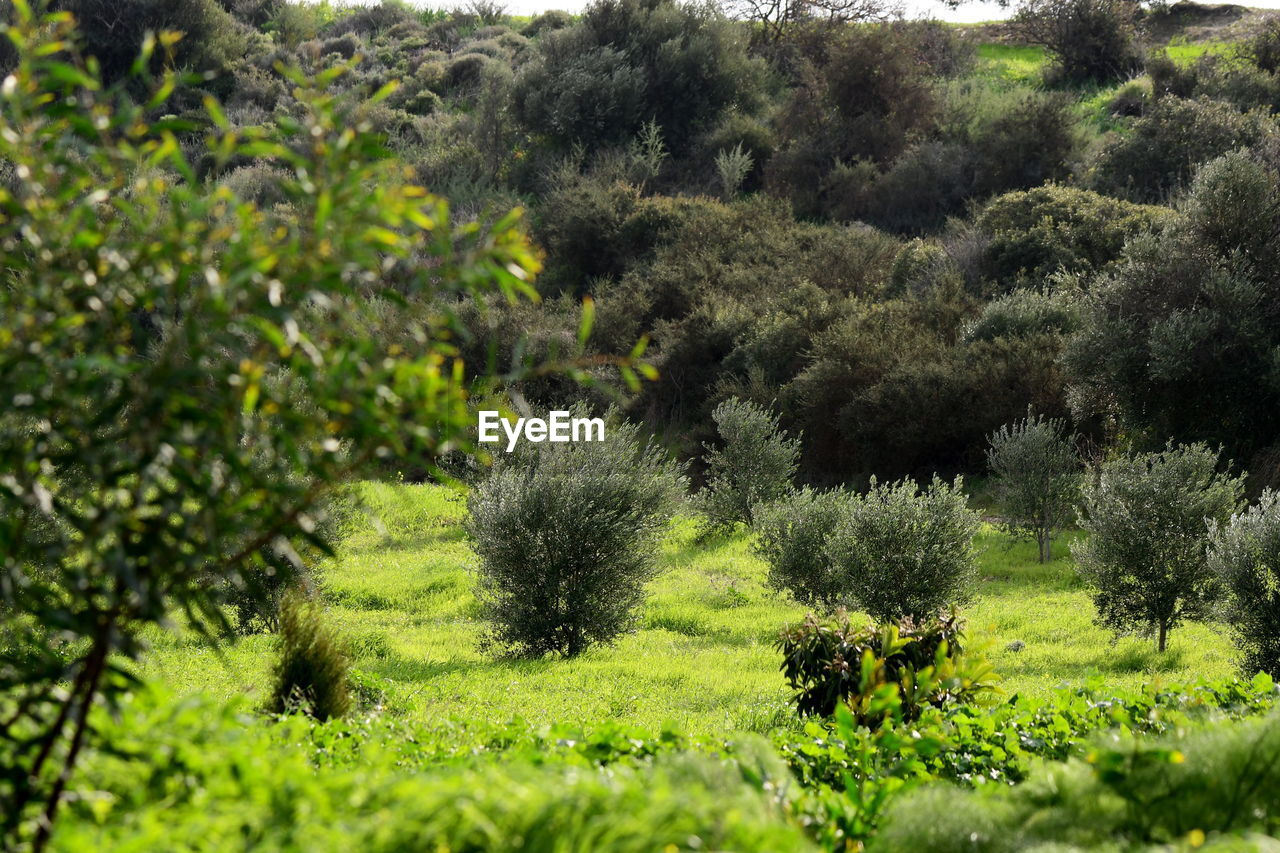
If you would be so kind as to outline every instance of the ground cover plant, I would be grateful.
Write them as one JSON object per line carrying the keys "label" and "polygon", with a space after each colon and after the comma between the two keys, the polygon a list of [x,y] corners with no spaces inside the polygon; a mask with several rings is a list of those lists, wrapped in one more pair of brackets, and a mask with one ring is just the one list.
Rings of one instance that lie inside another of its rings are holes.
{"label": "ground cover plant", "polygon": [[[14,1],[0,52],[0,846],[6,850],[605,850],[1250,849],[1275,845],[1278,428],[1276,239],[1278,24],[1257,9],[1063,0],[1016,2],[1009,21],[967,26],[901,18],[877,0],[706,5],[667,0],[594,0],[578,12],[514,16],[490,1],[447,10],[388,0],[357,6],[279,0]],[[514,443],[482,444],[485,411],[599,416],[604,440],[562,441],[531,421]]]}

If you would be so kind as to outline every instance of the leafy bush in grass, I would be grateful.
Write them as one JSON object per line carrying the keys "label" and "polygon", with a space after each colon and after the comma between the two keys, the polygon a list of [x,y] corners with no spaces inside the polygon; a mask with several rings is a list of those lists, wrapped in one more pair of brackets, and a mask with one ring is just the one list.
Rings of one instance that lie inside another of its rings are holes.
{"label": "leafy bush in grass", "polygon": [[1050,76],[1065,82],[1108,81],[1128,76],[1141,65],[1141,57],[1136,44],[1134,21],[1137,6],[1125,0],[1024,0],[1011,22],[1011,28],[1024,43],[1044,46],[1052,55],[1055,63]]}
{"label": "leafy bush in grass", "polygon": [[923,492],[911,479],[895,483],[873,483],[867,495],[855,501],[839,525],[833,530],[827,544],[828,558],[842,575],[842,585],[856,605],[879,622],[896,621],[908,617],[926,620],[948,606],[965,603],[971,596],[976,570],[972,541],[980,523],[977,514],[968,509],[960,478],[950,485],[937,478]]}
{"label": "leafy bush in grass", "polygon": [[1267,489],[1258,503],[1214,530],[1209,555],[1209,565],[1222,582],[1229,596],[1229,619],[1238,646],[1243,652],[1242,668],[1247,673],[1262,671],[1274,676],[1280,674],[1280,495]]}
{"label": "leafy bush in grass", "polygon": [[1033,539],[1037,543],[1041,563],[1050,561],[1052,540],[1070,518],[1079,486],[1082,462],[1063,421],[1036,415],[1005,426],[991,435],[987,459],[1007,527],[1016,534]]}
{"label": "leafy bush in grass", "polygon": [[816,491],[806,487],[781,500],[764,505],[756,511],[753,528],[757,534],[756,552],[769,565],[768,582],[774,589],[787,592],[803,604],[828,608],[849,604],[849,593],[843,582],[842,574],[832,562],[826,549],[827,538],[850,510],[856,496],[842,490]]}
{"label": "leafy bush in grass", "polygon": [[1165,651],[1168,631],[1184,620],[1206,616],[1217,594],[1216,579],[1206,560],[1210,524],[1225,524],[1238,507],[1244,490],[1243,479],[1220,473],[1218,453],[1202,444],[1183,446],[1169,445],[1164,451],[1117,458],[1103,463],[1095,480],[1083,488],[1080,525],[1090,536],[1071,545],[1081,573],[1091,588],[1100,623],[1118,632],[1137,631],[1156,635],[1157,651]]}
{"label": "leafy bush in grass", "polygon": [[552,652],[572,658],[594,643],[610,642],[631,628],[636,608],[644,599],[644,584],[653,576],[659,541],[684,483],[679,469],[656,444],[643,441],[633,424],[611,423],[604,441],[525,443],[497,462],[492,473],[469,493],[466,527],[479,561],[476,590],[485,618],[491,625],[489,643],[518,655],[537,656]]}
{"label": "leafy bush in grass", "polygon": [[963,623],[953,614],[916,622],[911,619],[883,626],[868,625],[854,627],[844,612],[824,622],[811,614],[802,622],[784,629],[777,646],[784,656],[783,672],[795,694],[793,699],[800,713],[830,716],[842,703],[848,706],[858,724],[874,728],[888,719],[910,722],[916,719],[926,705],[938,706],[971,700],[991,690],[991,670],[983,661],[963,652]]}
{"label": "leafy bush in grass", "polygon": [[753,403],[734,398],[718,405],[712,414],[721,440],[718,446],[705,445],[706,485],[699,497],[699,506],[713,529],[728,528],[739,522],[751,525],[758,507],[782,497],[792,489],[792,480],[799,465],[800,440],[790,438],[779,426],[777,418],[768,410]]}

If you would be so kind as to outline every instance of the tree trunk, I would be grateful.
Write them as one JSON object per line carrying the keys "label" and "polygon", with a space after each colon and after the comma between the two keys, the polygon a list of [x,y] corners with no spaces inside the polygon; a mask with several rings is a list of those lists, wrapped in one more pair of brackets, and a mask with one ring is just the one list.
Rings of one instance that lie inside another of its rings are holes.
{"label": "tree trunk", "polygon": [[1159,627],[1157,645],[1157,650],[1162,653],[1166,650],[1167,640],[1167,622],[1161,621]]}
{"label": "tree trunk", "polygon": [[1051,551],[1051,536],[1047,530],[1042,532],[1039,538],[1040,550],[1040,560],[1041,564],[1049,562],[1052,558]]}

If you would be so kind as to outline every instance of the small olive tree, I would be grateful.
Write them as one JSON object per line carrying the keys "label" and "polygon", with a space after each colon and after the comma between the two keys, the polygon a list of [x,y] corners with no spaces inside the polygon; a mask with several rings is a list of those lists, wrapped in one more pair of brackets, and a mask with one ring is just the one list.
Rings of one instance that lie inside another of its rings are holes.
{"label": "small olive tree", "polygon": [[806,487],[789,496],[758,508],[755,515],[756,552],[768,565],[768,582],[775,590],[788,593],[801,603],[830,610],[851,604],[850,594],[837,565],[833,563],[826,547],[829,536],[850,513],[857,496],[844,490],[816,491]]}
{"label": "small olive tree", "polygon": [[1117,458],[1102,464],[1097,479],[1084,487],[1078,521],[1089,537],[1071,546],[1081,574],[1091,587],[1100,623],[1118,632],[1135,630],[1155,634],[1159,651],[1165,651],[1168,632],[1185,619],[1205,616],[1212,602],[1218,585],[1205,557],[1211,524],[1224,524],[1238,508],[1244,488],[1243,479],[1219,472],[1219,453],[1202,444],[1176,446],[1171,443],[1164,451]]}
{"label": "small olive tree", "polygon": [[911,479],[889,484],[872,483],[868,494],[853,501],[844,520],[832,531],[827,544],[828,557],[851,601],[879,622],[932,617],[945,607],[969,601],[977,569],[972,541],[980,526],[979,516],[968,508],[960,477],[951,485],[936,477],[923,492]]}
{"label": "small olive tree", "polygon": [[1050,561],[1052,541],[1073,513],[1079,487],[1081,460],[1061,420],[1030,416],[991,433],[986,457],[1007,529],[1016,535],[1032,539],[1038,544],[1040,562]]}
{"label": "small olive tree", "polygon": [[757,507],[783,497],[793,489],[792,480],[799,466],[800,440],[790,438],[779,426],[777,418],[766,409],[750,402],[734,398],[720,404],[712,413],[721,440],[719,446],[704,445],[707,482],[699,497],[699,505],[711,529],[726,529],[740,522],[752,525]]}
{"label": "small olive tree", "polygon": [[1228,613],[1238,648],[1243,652],[1242,667],[1247,674],[1263,671],[1280,677],[1280,493],[1265,491],[1258,503],[1244,512],[1233,516],[1228,524],[1215,527],[1212,533],[1208,564],[1229,593]]}
{"label": "small olive tree", "polygon": [[636,426],[612,423],[603,442],[522,444],[509,456],[500,457],[489,476],[469,493],[467,527],[478,562],[476,593],[491,629],[485,643],[524,657],[556,653],[572,658],[594,643],[610,642],[631,628],[636,610],[645,598],[644,584],[654,576],[660,539],[685,484],[679,468],[658,445],[640,439]]}

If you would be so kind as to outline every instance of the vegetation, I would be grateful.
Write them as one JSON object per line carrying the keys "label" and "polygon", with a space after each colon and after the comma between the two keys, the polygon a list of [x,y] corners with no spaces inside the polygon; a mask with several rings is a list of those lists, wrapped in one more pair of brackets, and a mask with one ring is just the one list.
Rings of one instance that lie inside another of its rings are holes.
{"label": "vegetation", "polygon": [[1023,420],[1004,427],[991,435],[987,458],[1009,529],[1036,540],[1042,563],[1050,561],[1052,540],[1067,523],[1078,493],[1081,462],[1070,436],[1064,435],[1064,422],[1036,416],[1029,416]]}
{"label": "vegetation", "polygon": [[632,626],[637,608],[645,599],[645,583],[653,577],[658,539],[669,518],[683,478],[658,446],[640,439],[634,426],[616,425],[606,440],[533,445],[500,461],[468,497],[467,529],[479,561],[476,590],[484,618],[492,624],[492,644],[519,655],[537,656],[552,652],[573,658],[595,643],[612,641]]}
{"label": "vegetation", "polygon": [[1165,651],[1168,631],[1186,619],[1203,617],[1214,600],[1216,582],[1205,558],[1210,524],[1224,524],[1238,508],[1243,492],[1243,480],[1219,472],[1219,454],[1203,445],[1170,446],[1163,451],[1113,459],[1102,465],[1095,482],[1087,484],[1083,492],[1080,525],[1090,536],[1072,546],[1083,576],[1094,590],[1094,600],[1100,622],[1118,631],[1137,630],[1156,635],[1157,651]]}
{"label": "vegetation", "polygon": [[[0,586],[0,848],[9,849],[539,849],[554,850],[1244,849],[1280,838],[1272,800],[1280,411],[1276,213],[1280,76],[1277,24],[1253,9],[1085,0],[1021,0],[1006,23],[963,26],[901,18],[878,0],[762,0],[715,7],[670,0],[594,0],[580,12],[516,17],[489,0],[446,11],[390,0],[359,5],[289,0],[13,0],[0,57]],[[604,440],[479,443],[479,410],[602,417]]]}
{"label": "vegetation", "polygon": [[827,544],[828,558],[839,570],[842,587],[859,608],[880,622],[929,618],[945,607],[969,602],[976,570],[972,541],[979,528],[977,515],[969,510],[960,479],[950,485],[936,478],[923,492],[911,480],[886,485],[873,482],[867,495],[854,501],[846,517],[833,529]]}

